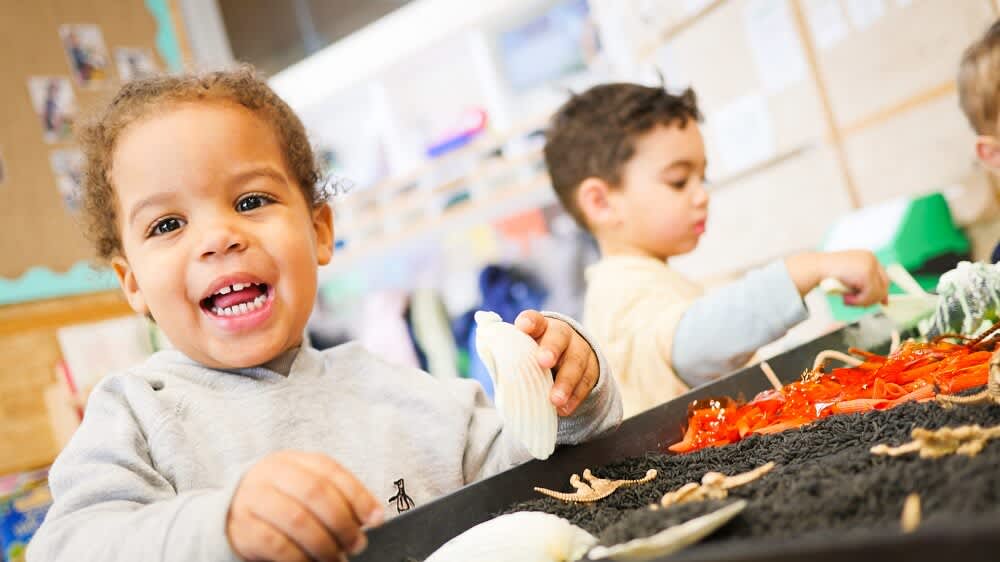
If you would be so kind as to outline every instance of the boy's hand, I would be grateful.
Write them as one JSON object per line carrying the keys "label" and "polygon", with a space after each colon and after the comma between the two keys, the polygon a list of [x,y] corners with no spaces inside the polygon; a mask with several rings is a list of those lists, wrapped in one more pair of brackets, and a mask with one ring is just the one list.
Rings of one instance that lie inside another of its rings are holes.
{"label": "boy's hand", "polygon": [[243,478],[232,499],[226,523],[227,536],[234,552],[246,561],[344,561],[348,554],[357,554],[368,545],[362,528],[380,524],[383,519],[383,512],[378,502],[356,478],[331,458],[321,454],[296,451],[285,451],[269,455],[252,467]]}
{"label": "boy's hand", "polygon": [[843,298],[845,304],[855,306],[866,306],[878,303],[887,304],[889,280],[886,272],[872,253],[864,250],[852,250],[826,253],[805,253],[790,257],[786,261],[787,268],[800,293],[804,295],[826,278],[834,278],[847,287],[849,292]]}
{"label": "boy's hand", "polygon": [[567,323],[556,319],[548,318],[533,310],[527,310],[520,313],[515,322],[516,326],[535,340],[540,346],[538,360],[540,367],[555,370],[555,380],[549,399],[561,416],[570,416],[589,394],[598,381],[600,371],[597,357],[590,344]]}

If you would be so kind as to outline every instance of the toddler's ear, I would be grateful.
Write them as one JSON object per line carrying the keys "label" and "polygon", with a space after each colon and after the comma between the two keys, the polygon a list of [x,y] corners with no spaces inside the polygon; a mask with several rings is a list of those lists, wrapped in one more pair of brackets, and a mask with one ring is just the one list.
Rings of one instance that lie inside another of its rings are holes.
{"label": "toddler's ear", "polygon": [[611,186],[601,178],[591,177],[581,182],[576,194],[576,202],[587,224],[594,226],[613,224],[617,218],[617,211],[611,200]]}
{"label": "toddler's ear", "polygon": [[990,136],[982,135],[977,137],[975,147],[976,155],[979,160],[984,166],[993,171],[1000,172],[1000,144],[996,137]]}
{"label": "toddler's ear", "polygon": [[149,310],[134,274],[128,262],[123,257],[117,256],[111,259],[112,268],[117,276],[120,285],[130,306],[135,312],[145,315],[149,315]]}
{"label": "toddler's ear", "polygon": [[315,231],[317,248],[317,261],[319,265],[325,265],[329,264],[332,258],[334,242],[334,230],[332,210],[330,205],[324,203],[319,207],[313,210],[313,226]]}

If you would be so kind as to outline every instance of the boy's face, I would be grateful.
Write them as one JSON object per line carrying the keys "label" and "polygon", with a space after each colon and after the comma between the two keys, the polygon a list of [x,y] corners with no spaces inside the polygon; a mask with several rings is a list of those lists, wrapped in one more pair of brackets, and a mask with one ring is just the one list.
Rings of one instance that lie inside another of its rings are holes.
{"label": "boy's face", "polygon": [[678,126],[658,126],[637,139],[635,143],[635,153],[623,168],[621,188],[608,191],[609,205],[613,213],[618,243],[632,250],[661,259],[689,252],[695,248],[706,227],[709,198],[704,186],[706,162],[703,140],[697,122],[689,121],[683,129]]}
{"label": "boy's face", "polygon": [[301,343],[304,327],[312,309],[317,288],[317,266],[330,262],[332,251],[332,215],[328,206],[312,209],[287,167],[278,141],[271,127],[249,110],[237,105],[221,102],[180,103],[129,125],[120,137],[112,158],[111,178],[118,200],[118,225],[125,257],[113,259],[113,265],[132,308],[141,313],[150,313],[177,348],[196,361],[213,368],[238,368],[260,365]]}

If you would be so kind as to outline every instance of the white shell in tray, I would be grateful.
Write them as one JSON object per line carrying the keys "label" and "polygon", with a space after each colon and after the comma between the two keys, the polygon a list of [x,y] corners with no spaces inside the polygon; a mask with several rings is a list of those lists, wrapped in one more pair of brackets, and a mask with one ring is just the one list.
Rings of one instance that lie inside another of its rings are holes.
{"label": "white shell in tray", "polygon": [[569,562],[581,559],[588,550],[597,542],[596,538],[580,528],[557,516],[539,512],[517,512],[500,516],[480,524],[450,540],[431,555],[425,562]]}
{"label": "white shell in tray", "polygon": [[505,431],[511,431],[525,446],[535,458],[545,460],[551,455],[555,448],[558,420],[556,410],[548,398],[554,382],[551,371],[540,367],[537,359],[538,345],[532,338],[511,324],[503,322],[499,315],[492,312],[479,311],[474,315],[477,326],[476,343],[477,352],[489,372],[494,384],[496,407],[504,422]]}
{"label": "white shell in tray", "polygon": [[609,547],[597,546],[588,552],[588,558],[592,560],[612,559],[619,562],[628,561],[643,561],[666,556],[698,542],[738,515],[747,505],[746,500],[740,500],[715,511],[668,528],[648,537],[636,539]]}

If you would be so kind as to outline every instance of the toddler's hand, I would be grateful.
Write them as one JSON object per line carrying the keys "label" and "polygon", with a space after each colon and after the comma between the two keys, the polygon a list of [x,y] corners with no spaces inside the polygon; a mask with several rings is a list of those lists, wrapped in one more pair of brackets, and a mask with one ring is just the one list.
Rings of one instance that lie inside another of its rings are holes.
{"label": "toddler's hand", "polygon": [[367,540],[361,528],[380,524],[383,519],[383,511],[372,495],[353,475],[332,459],[322,454],[293,451],[285,451],[269,455],[252,467],[243,478],[232,499],[226,523],[227,536],[234,552],[246,561],[311,561],[344,561],[348,554],[355,554],[366,548]]}
{"label": "toddler's hand", "polygon": [[590,344],[567,323],[559,320],[546,317],[533,310],[526,310],[517,317],[515,325],[535,340],[540,346],[538,360],[540,367],[553,369],[555,373],[555,380],[549,399],[561,416],[570,416],[589,394],[598,381],[600,371],[597,357]]}
{"label": "toddler's hand", "polygon": [[790,275],[803,295],[814,287],[824,278],[834,278],[847,287],[848,293],[843,298],[845,304],[855,306],[866,306],[878,303],[887,303],[889,280],[887,273],[872,253],[864,250],[850,250],[846,251],[823,253],[808,253],[790,257],[786,262]]}

